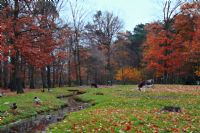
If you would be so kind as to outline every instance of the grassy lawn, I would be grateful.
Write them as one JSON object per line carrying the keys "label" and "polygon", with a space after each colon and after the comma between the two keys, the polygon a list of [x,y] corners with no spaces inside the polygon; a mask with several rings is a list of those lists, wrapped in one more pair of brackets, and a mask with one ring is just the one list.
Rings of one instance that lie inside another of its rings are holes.
{"label": "grassy lawn", "polygon": [[[13,93],[9,94],[7,95],[9,96],[1,97],[0,100],[0,129],[1,127],[1,126],[15,121],[33,116],[39,113],[45,112],[46,111],[60,108],[63,105],[67,103],[63,101],[56,98],[58,96],[62,94],[63,95],[69,95],[72,93],[64,89],[53,89],[53,91],[51,92],[47,92],[43,93],[39,90],[34,90],[30,92],[27,92],[23,94],[17,95]],[[18,107],[17,110],[17,114],[13,114],[13,113],[10,109],[10,104],[16,102]],[[35,105],[33,100],[36,96],[40,98],[42,102],[42,105]]]}
{"label": "grassy lawn", "polygon": [[[144,92],[140,92],[136,90],[136,86],[115,86],[111,88],[86,89],[87,93],[83,94],[79,99],[86,101],[91,101],[95,103],[95,105],[87,109],[78,112],[70,113],[66,119],[60,123],[51,125],[48,129],[48,131],[53,133],[82,132],[100,132],[104,133],[109,132],[117,132],[121,133],[126,132],[146,132],[150,133],[157,132],[161,133],[174,132],[191,132],[200,133],[200,87],[194,86],[165,85],[156,85],[154,89]],[[177,106],[181,107],[182,111],[181,113],[167,112],[163,112],[159,111],[165,106]]]}

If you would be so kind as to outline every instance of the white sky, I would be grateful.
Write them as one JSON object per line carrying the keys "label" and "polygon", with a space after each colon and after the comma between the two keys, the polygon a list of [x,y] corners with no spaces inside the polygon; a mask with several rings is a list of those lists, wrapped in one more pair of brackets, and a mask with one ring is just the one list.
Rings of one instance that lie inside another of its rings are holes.
{"label": "white sky", "polygon": [[112,12],[116,15],[118,15],[123,22],[124,24],[124,30],[128,30],[133,31],[133,28],[138,24],[144,23],[143,24],[150,22],[155,21],[160,19],[162,14],[161,4],[163,0],[83,0],[85,5],[84,7],[90,12],[92,16],[97,10],[105,11],[109,11]]}

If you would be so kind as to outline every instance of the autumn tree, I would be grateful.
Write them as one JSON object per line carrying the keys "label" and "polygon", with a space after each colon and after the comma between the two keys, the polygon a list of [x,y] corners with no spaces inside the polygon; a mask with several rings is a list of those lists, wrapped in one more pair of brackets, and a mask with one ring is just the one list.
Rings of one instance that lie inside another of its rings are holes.
{"label": "autumn tree", "polygon": [[[177,1],[177,3],[173,8],[171,0],[165,2],[163,10],[164,17],[163,21],[159,22],[155,22],[150,24],[146,26],[148,32],[147,37],[145,44],[145,48],[144,59],[146,62],[148,67],[155,72],[155,76],[159,77],[163,77],[165,79],[165,83],[169,83],[169,81],[172,83],[183,83],[192,84],[196,80],[198,80],[199,68],[199,54],[200,50],[199,39],[199,5],[199,1],[193,1],[182,3],[181,1]],[[179,11],[177,9],[180,7]]]}
{"label": "autumn tree", "polygon": [[119,69],[116,74],[115,77],[116,80],[123,81],[121,82],[125,85],[127,82],[138,83],[142,78],[142,77],[141,73],[138,69],[129,67],[125,67],[120,69]]}
{"label": "autumn tree", "polygon": [[122,23],[118,16],[115,16],[113,13],[107,12],[96,11],[98,12],[94,15],[93,22],[88,24],[87,27],[88,33],[91,33],[93,39],[105,53],[106,60],[106,64],[105,68],[107,72],[107,81],[112,81],[111,57],[112,51],[111,47],[117,34],[121,29],[122,27]]}
{"label": "autumn tree", "polygon": [[[33,12],[35,13],[33,14],[45,16],[48,21],[52,23],[58,22],[59,12],[60,9],[59,9],[62,5],[62,1],[58,0],[47,1],[39,0],[41,1],[37,1],[34,6],[35,6]],[[49,88],[53,86],[54,86],[55,76],[54,65],[54,61],[52,66],[53,68],[53,84],[51,81],[51,64],[47,64],[49,65],[43,67],[41,70],[42,70],[41,74],[43,81],[43,87],[46,87],[45,76],[45,72],[46,72],[45,68],[47,68],[47,72],[46,74],[47,78],[46,79],[47,79],[47,83],[48,87]],[[52,33],[57,33],[57,31],[54,26],[53,28],[51,25],[47,24],[46,26],[52,30]],[[53,59],[53,53],[54,52],[50,53]]]}
{"label": "autumn tree", "polygon": [[180,6],[182,4],[181,1],[177,1],[177,2],[173,7],[170,0],[169,0],[165,2],[163,10],[163,21],[161,22],[155,22],[150,24],[146,26],[147,32],[147,38],[145,44],[145,48],[144,59],[147,63],[148,68],[149,68],[155,72],[155,77],[163,77],[165,83],[172,82],[173,82],[175,75],[173,74],[178,74],[178,73],[183,65],[184,61],[184,56],[182,52],[181,52],[183,48],[180,44],[175,41],[176,39],[176,35],[173,26],[174,21],[176,16],[178,15],[176,11]]}
{"label": "autumn tree", "polygon": [[123,33],[118,33],[116,40],[112,46],[112,62],[111,62],[115,70],[118,70],[125,67],[132,66],[133,62],[135,61],[133,57],[133,51],[131,49],[131,40],[130,42],[129,37],[131,33],[130,32],[127,32]]}
{"label": "autumn tree", "polygon": [[[200,26],[199,28],[200,20],[200,14],[199,16],[200,11],[199,10],[200,6],[200,2],[198,1],[194,1],[192,2],[186,3],[181,6],[181,13],[178,15],[177,15],[174,26],[177,32],[177,37],[182,45],[186,46],[185,47],[184,51],[183,51],[186,57],[187,57],[185,61],[185,66],[187,66],[186,72],[187,72],[186,78],[188,78],[187,82],[193,83],[194,79],[198,80],[199,73],[200,63],[200,47],[199,40]],[[193,79],[193,81],[192,81],[188,79]],[[196,77],[195,75],[196,73]]]}
{"label": "autumn tree", "polygon": [[9,49],[7,55],[4,49],[4,57],[10,57],[10,60],[6,60],[11,64],[12,72],[9,88],[10,87],[12,91],[17,91],[17,93],[23,93],[22,79],[23,81],[22,75],[23,75],[21,70],[22,62],[29,64],[35,67],[40,68],[47,64],[51,63],[52,59],[49,55],[58,44],[53,37],[52,31],[56,26],[53,21],[49,21],[45,15],[38,14],[34,14],[34,5],[35,5],[34,1],[22,1],[14,0],[13,2],[7,3],[6,7],[1,11],[0,16],[3,20],[0,24],[5,26],[4,34],[6,34],[6,40],[5,44]]}
{"label": "autumn tree", "polygon": [[105,61],[105,57],[101,50],[100,50],[94,45],[89,45],[86,50],[87,54],[87,58],[85,58],[84,63],[85,68],[87,68],[87,75],[86,80],[87,82],[85,83],[89,84],[90,83],[105,84],[106,81],[105,76],[106,76],[105,71],[105,67],[106,63]]}
{"label": "autumn tree", "polygon": [[[81,39],[84,28],[85,23],[85,19],[87,15],[87,11],[85,10],[83,5],[79,3],[81,2],[77,0],[75,1],[69,0],[71,1],[68,1],[69,6],[68,6],[70,10],[70,15],[69,17],[71,21],[69,22],[69,26],[71,29],[70,44],[71,42],[69,51],[72,52],[73,52],[73,62],[75,65],[75,72],[76,80],[77,84],[82,85],[81,67],[81,62],[80,51],[82,46],[81,45]],[[71,70],[70,64],[69,64],[69,68],[67,69]],[[72,60],[69,60],[69,63],[70,63],[72,63]],[[69,79],[70,83],[71,82],[70,80],[72,79]],[[69,71],[70,73],[72,72],[70,71]],[[71,57],[72,59],[72,56]]]}

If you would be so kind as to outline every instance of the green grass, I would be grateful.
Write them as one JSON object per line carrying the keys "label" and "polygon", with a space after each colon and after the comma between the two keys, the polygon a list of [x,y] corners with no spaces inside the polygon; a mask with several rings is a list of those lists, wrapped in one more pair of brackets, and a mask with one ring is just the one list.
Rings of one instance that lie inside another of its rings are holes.
{"label": "green grass", "polygon": [[[66,90],[68,89],[53,89],[53,91],[51,92],[47,92],[43,93],[39,90],[33,90],[32,92],[28,92],[23,94],[11,96],[7,96],[0,98],[0,127],[4,125],[21,119],[28,118],[35,115],[39,113],[60,108],[62,105],[66,104],[66,102],[58,99],[56,97],[60,95],[69,95],[72,93]],[[18,114],[13,113],[10,109],[10,104],[16,102],[18,107],[16,113]],[[40,98],[42,102],[42,105],[35,105],[33,100],[36,96]]]}
{"label": "green grass", "polygon": [[[66,119],[59,123],[51,125],[48,129],[48,132],[56,133],[86,132],[100,132],[104,133],[109,132],[145,132],[149,133],[158,132],[162,133],[173,132],[192,132],[196,133],[200,132],[200,93],[199,88],[194,90],[195,86],[166,86],[158,85],[152,90],[145,92],[140,92],[136,90],[136,86],[126,85],[128,86],[115,86],[111,88],[83,89],[81,90],[87,92],[77,98],[78,100],[92,102],[94,106],[78,112],[70,113]],[[50,92],[41,93],[40,90],[35,90],[24,94],[4,97],[0,98],[0,128],[4,125],[21,119],[28,118],[37,114],[50,110],[58,109],[67,102],[58,99],[55,97],[62,95],[70,95],[74,89],[80,89],[78,88],[65,88],[59,89],[57,88]],[[159,112],[163,107],[169,105],[182,107],[182,113],[177,113]],[[16,102],[18,106],[16,115],[15,116],[9,108],[9,105],[14,102]],[[42,101],[42,106],[35,106],[32,99],[37,95]],[[5,104],[7,101],[9,104]]]}
{"label": "green grass", "polygon": [[[91,101],[96,104],[88,109],[77,112],[70,113],[64,121],[57,124],[53,124],[48,128],[48,132],[52,133],[83,132],[100,132],[104,133],[109,132],[145,132],[150,133],[157,132],[161,133],[174,132],[193,132],[197,133],[200,132],[200,93],[196,90],[192,90],[188,92],[178,92],[158,91],[154,91],[140,92],[136,90],[136,86],[116,86],[111,88],[86,89],[87,93],[83,94],[78,98],[84,101]],[[181,107],[182,111],[181,113],[176,113],[162,112],[160,111],[163,107],[168,105]],[[176,90],[179,86],[167,86],[172,90]],[[158,86],[161,91],[166,86]]]}

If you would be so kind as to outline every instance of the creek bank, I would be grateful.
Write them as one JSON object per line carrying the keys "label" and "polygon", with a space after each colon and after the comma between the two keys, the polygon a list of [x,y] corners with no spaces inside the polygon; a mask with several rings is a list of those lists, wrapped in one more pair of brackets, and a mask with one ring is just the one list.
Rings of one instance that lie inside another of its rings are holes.
{"label": "creek bank", "polygon": [[0,128],[0,133],[30,133],[41,132],[45,132],[49,124],[51,124],[59,122],[66,118],[68,113],[82,110],[91,106],[91,104],[81,101],[77,100],[77,96],[82,94],[85,92],[81,92],[77,90],[74,90],[72,95],[61,95],[56,97],[66,102],[67,103],[60,107],[59,109],[41,113],[26,119],[21,120],[11,123],[8,124],[1,127]]}

